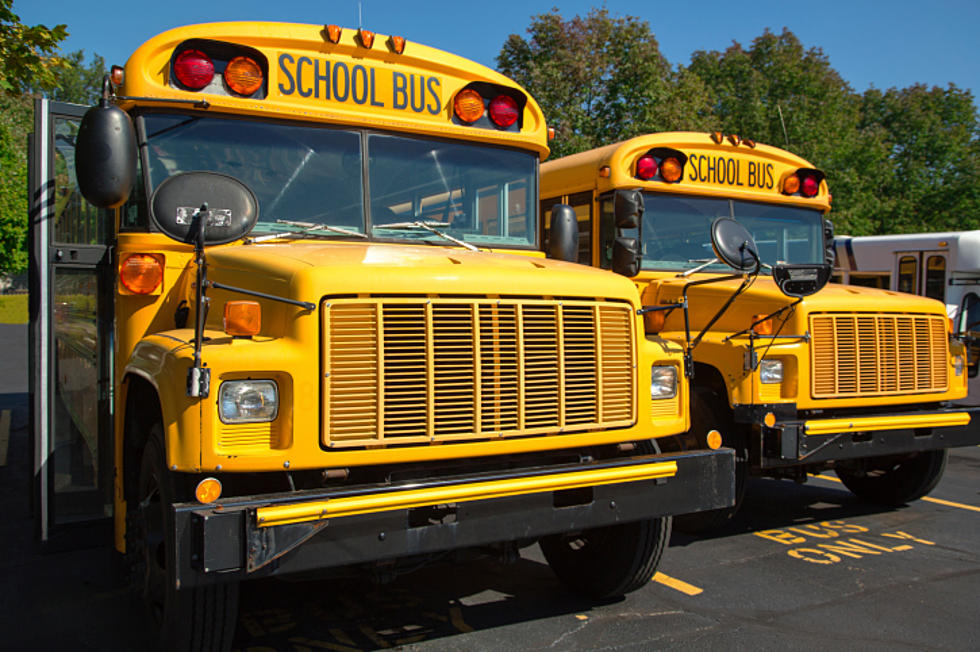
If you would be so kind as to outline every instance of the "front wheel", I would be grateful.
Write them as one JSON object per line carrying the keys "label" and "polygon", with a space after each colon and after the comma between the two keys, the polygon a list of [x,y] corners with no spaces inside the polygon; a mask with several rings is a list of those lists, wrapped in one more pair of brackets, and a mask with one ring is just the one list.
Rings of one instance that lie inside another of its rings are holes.
{"label": "front wheel", "polygon": [[540,539],[540,546],[549,565],[561,582],[576,593],[599,600],[620,596],[640,588],[652,579],[670,536],[671,516],[641,521],[600,527],[573,534],[551,535]]}
{"label": "front wheel", "polygon": [[908,456],[888,456],[856,460],[856,463],[838,466],[835,471],[844,485],[856,495],[871,502],[893,506],[901,505],[925,496],[938,484],[945,470],[948,454],[946,449],[921,452]]}
{"label": "front wheel", "polygon": [[175,575],[167,533],[173,531],[173,515],[171,506],[175,501],[174,475],[167,469],[162,427],[159,423],[152,427],[142,455],[138,489],[138,504],[132,507],[131,527],[127,533],[127,546],[135,560],[134,581],[147,607],[154,642],[161,650],[230,650],[237,620],[238,582],[179,589],[175,585]]}

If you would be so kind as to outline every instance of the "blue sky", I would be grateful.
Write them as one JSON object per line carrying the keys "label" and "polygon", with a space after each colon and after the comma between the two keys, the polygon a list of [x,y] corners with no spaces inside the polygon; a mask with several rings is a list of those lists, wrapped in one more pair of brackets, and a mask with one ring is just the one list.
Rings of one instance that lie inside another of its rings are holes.
{"label": "blue sky", "polygon": [[[695,50],[724,50],[735,40],[746,46],[767,27],[777,33],[788,26],[807,47],[820,47],[829,58],[831,64],[858,93],[872,86],[883,89],[920,83],[943,86],[951,82],[975,95],[980,91],[980,5],[977,0],[893,0],[889,2],[861,0],[713,2],[611,1],[604,3],[615,16],[633,15],[648,21],[670,64],[687,64]],[[255,0],[167,0],[160,2],[109,0],[14,0],[13,8],[25,24],[67,24],[71,36],[63,45],[64,52],[81,49],[104,56],[108,64],[123,64],[131,52],[150,37],[169,28],[193,23],[230,20],[267,20],[357,26],[358,0],[260,2]],[[509,33],[524,34],[532,16],[557,6],[565,17],[586,13],[603,0],[564,2],[557,0],[498,0],[491,2],[421,2],[409,0],[361,0],[363,27],[385,34],[395,34],[470,58],[491,67]]]}

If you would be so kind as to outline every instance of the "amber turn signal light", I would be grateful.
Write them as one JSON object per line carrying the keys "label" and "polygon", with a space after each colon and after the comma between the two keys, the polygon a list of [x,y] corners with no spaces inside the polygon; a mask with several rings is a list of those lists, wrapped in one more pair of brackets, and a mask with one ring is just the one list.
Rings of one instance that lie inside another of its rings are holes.
{"label": "amber turn signal light", "polygon": [[249,337],[257,334],[261,328],[261,308],[259,303],[254,301],[230,301],[225,304],[224,315],[224,332],[233,336]]}
{"label": "amber turn signal light", "polygon": [[753,315],[752,323],[754,324],[753,331],[756,335],[773,335],[773,321],[771,318],[765,319],[766,315],[763,314]]}
{"label": "amber turn signal light", "polygon": [[682,175],[683,168],[678,160],[672,156],[661,161],[660,172],[662,178],[666,181],[672,183],[679,181]]}
{"label": "amber turn signal light", "polygon": [[786,178],[783,183],[783,193],[789,195],[799,192],[800,188],[800,178],[794,174],[787,177]]}
{"label": "amber turn signal light", "polygon": [[195,497],[201,504],[208,504],[216,502],[220,498],[222,491],[222,487],[221,482],[217,479],[212,477],[208,477],[199,482],[195,490]]}
{"label": "amber turn signal light", "polygon": [[645,328],[647,333],[654,334],[660,333],[665,327],[666,316],[667,310],[655,310],[644,314]]}
{"label": "amber turn signal light", "polygon": [[163,260],[161,255],[139,253],[128,256],[121,262],[119,272],[120,282],[126,290],[135,294],[145,295],[154,292],[163,282]]}

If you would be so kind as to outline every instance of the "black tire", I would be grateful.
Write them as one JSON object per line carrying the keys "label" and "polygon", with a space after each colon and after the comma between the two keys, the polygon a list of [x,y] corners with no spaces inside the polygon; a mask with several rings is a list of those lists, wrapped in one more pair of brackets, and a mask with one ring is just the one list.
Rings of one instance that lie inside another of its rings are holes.
{"label": "black tire", "polygon": [[162,427],[158,422],[151,429],[142,454],[136,505],[131,505],[128,521],[131,525],[127,530],[127,549],[134,562],[133,582],[145,604],[149,622],[151,639],[161,650],[199,651],[230,650],[237,620],[238,582],[233,582],[178,590],[175,586],[174,569],[167,564],[170,558],[165,533],[173,528],[170,506],[177,499],[173,474],[167,469]]}
{"label": "black tire", "polygon": [[735,503],[730,507],[703,511],[674,516],[674,527],[679,531],[691,534],[704,533],[720,529],[726,525],[736,513],[742,504],[746,488],[748,472],[748,456],[745,439],[739,426],[735,424],[728,406],[726,398],[713,389],[701,386],[692,389],[691,423],[690,431],[698,446],[706,447],[707,435],[710,430],[718,430],[722,436],[722,445],[735,449]]}
{"label": "black tire", "polygon": [[861,459],[855,463],[838,466],[835,471],[845,486],[856,495],[868,501],[891,506],[897,506],[916,500],[929,493],[938,484],[945,470],[948,454],[946,449],[921,452],[910,456],[890,456]]}
{"label": "black tire", "polygon": [[595,600],[603,600],[624,595],[641,587],[652,579],[670,537],[671,516],[648,520],[600,527],[573,534],[552,535],[542,538],[539,543],[546,559],[559,580],[572,591]]}

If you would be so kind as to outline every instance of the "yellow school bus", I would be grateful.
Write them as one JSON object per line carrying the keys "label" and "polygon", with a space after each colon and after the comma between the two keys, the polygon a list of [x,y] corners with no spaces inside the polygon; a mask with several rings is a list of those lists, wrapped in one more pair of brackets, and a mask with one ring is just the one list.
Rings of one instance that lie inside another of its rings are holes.
{"label": "yellow school bus", "polygon": [[[734,453],[718,446],[663,454],[656,443],[689,428],[681,347],[663,338],[644,334],[637,287],[623,276],[577,264],[576,220],[572,208],[559,206],[547,251],[540,240],[538,164],[548,153],[546,124],[536,102],[512,81],[478,64],[401,38],[331,25],[227,23],[180,27],[150,39],[105,80],[101,105],[88,109],[38,99],[32,163],[32,382],[39,535],[47,542],[111,521],[115,549],[125,555],[167,647],[215,649],[230,645],[240,580],[356,566],[383,578],[460,548],[479,548],[508,560],[520,548],[538,541],[558,578],[574,590],[596,597],[622,594],[649,582],[669,536],[671,514],[730,506],[734,498]],[[635,223],[636,197],[623,193],[620,222]]]}
{"label": "yellow school bus", "polygon": [[[692,382],[692,429],[674,445],[681,450],[698,446],[710,429],[720,428],[725,445],[737,450],[737,493],[740,499],[748,473],[805,480],[808,472],[832,467],[847,487],[864,498],[887,503],[902,503],[920,497],[936,486],[945,466],[947,447],[977,443],[980,436],[969,424],[970,412],[950,404],[966,395],[964,348],[951,337],[944,306],[936,301],[885,290],[827,285],[833,260],[832,227],[825,218],[832,204],[824,172],[785,150],[718,133],[654,133],[542,164],[541,172],[542,215],[561,202],[574,207],[581,232],[579,262],[613,269],[632,278],[642,293],[646,333],[670,340],[685,349],[685,370]],[[640,189],[646,207],[637,229],[620,229],[614,217],[615,193],[624,189]],[[684,517],[682,525],[693,530],[721,525],[734,511],[727,509]]]}

